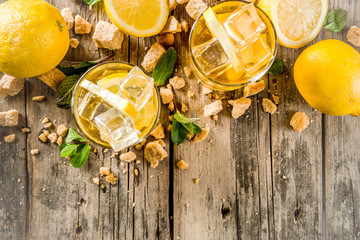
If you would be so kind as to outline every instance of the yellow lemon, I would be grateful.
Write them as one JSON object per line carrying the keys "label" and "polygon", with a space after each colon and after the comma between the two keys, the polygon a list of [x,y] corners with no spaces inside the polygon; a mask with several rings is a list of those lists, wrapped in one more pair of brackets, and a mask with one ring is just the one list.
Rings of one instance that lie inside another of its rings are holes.
{"label": "yellow lemon", "polygon": [[69,32],[66,24],[61,14],[55,7],[48,3],[41,0],[10,0],[0,5],[0,71],[19,78],[32,77],[42,74],[49,71],[58,65],[65,55],[69,47]]}
{"label": "yellow lemon", "polygon": [[159,33],[164,27],[166,23],[169,14],[168,1],[166,0],[104,0],[105,8],[107,14],[114,24],[118,27],[123,31],[130,35],[140,37],[146,37],[155,35]]}
{"label": "yellow lemon", "polygon": [[279,43],[284,46],[292,48],[299,48],[304,46],[313,40],[317,36],[321,29],[326,18],[328,7],[328,0],[258,0],[258,6],[269,15],[273,23],[278,36]]}
{"label": "yellow lemon", "polygon": [[307,48],[299,57],[296,61],[294,68],[294,76],[296,85],[299,91],[306,101],[314,108],[326,114],[337,116],[350,114],[356,116],[360,115],[360,54],[353,48],[344,42],[337,40],[323,40]]}

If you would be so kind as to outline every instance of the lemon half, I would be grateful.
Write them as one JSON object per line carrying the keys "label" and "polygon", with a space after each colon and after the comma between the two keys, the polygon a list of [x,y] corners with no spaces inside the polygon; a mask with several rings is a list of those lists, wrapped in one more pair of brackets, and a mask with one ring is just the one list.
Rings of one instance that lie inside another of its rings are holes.
{"label": "lemon half", "polygon": [[130,35],[138,37],[146,37],[155,35],[159,33],[164,27],[167,21],[169,13],[168,3],[167,0],[104,0],[105,8],[107,14],[114,24],[118,27],[123,31]]}

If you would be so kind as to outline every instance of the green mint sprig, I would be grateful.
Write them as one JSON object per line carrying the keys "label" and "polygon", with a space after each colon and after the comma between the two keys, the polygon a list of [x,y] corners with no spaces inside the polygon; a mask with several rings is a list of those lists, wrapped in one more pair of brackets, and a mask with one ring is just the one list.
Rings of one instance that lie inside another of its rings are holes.
{"label": "green mint sprig", "polygon": [[269,74],[274,75],[278,75],[282,73],[284,69],[283,64],[280,58],[276,57],[273,63],[268,72]]}
{"label": "green mint sprig", "polygon": [[155,83],[160,86],[165,84],[168,79],[173,75],[175,67],[177,60],[177,53],[175,49],[171,48],[166,51],[166,52],[161,58],[157,64],[152,74]]}
{"label": "green mint sprig", "polygon": [[83,0],[85,3],[89,5],[89,9],[92,9],[92,6],[99,2],[101,2],[101,0]]}
{"label": "green mint sprig", "polygon": [[63,109],[70,108],[71,106],[71,102],[74,89],[82,74],[83,74],[90,68],[96,65],[106,61],[112,58],[115,55],[111,55],[103,59],[94,61],[85,61],[81,63],[76,66],[68,65],[58,65],[57,68],[64,73],[67,77],[59,86],[57,90],[57,96],[56,94],[57,102],[57,106],[60,108],[65,108]]}
{"label": "green mint sprig", "polygon": [[333,32],[339,32],[345,27],[347,20],[347,12],[344,10],[340,9],[336,9],[329,12],[326,17],[324,24],[325,29],[326,29]]}
{"label": "green mint sprig", "polygon": [[70,128],[67,136],[65,142],[60,147],[60,156],[63,157],[70,157],[70,162],[74,168],[79,168],[84,165],[87,161],[89,157],[90,151],[90,146],[88,141],[80,136],[76,131],[71,128]]}

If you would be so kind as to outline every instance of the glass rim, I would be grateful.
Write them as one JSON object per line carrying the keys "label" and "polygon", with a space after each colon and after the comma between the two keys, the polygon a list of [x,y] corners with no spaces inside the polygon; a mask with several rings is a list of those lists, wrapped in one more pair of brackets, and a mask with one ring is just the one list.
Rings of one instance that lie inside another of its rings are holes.
{"label": "glass rim", "polygon": [[[81,131],[86,139],[90,141],[92,143],[108,149],[112,149],[112,147],[108,145],[106,145],[96,142],[87,136],[87,134],[83,132],[83,131],[75,116],[74,109],[75,95],[80,83],[88,73],[97,68],[103,65],[116,63],[121,64],[127,65],[133,68],[137,65],[135,65],[127,62],[119,61],[108,61],[97,64],[89,69],[81,76],[79,80],[76,84],[72,95],[71,106],[72,115],[75,121],[76,125]],[[156,92],[157,103],[158,105],[157,112],[153,125],[147,134],[136,142],[136,143],[132,145],[127,147],[128,148],[140,143],[150,136],[151,132],[155,129],[160,117],[161,111],[161,102],[159,90],[156,84],[154,84],[155,94]],[[144,72],[144,74],[149,75]],[[123,150],[126,149],[125,147]]]}
{"label": "glass rim", "polygon": [[[260,8],[254,4],[253,4],[256,8],[257,9],[261,11],[270,23],[273,29],[275,42],[274,51],[271,61],[269,63],[266,68],[250,79],[246,82],[237,84],[229,84],[215,80],[207,75],[200,67],[195,59],[195,58],[191,50],[191,41],[195,27],[203,14],[203,12],[201,13],[195,21],[192,27],[190,32],[189,37],[188,49],[192,63],[194,64],[197,69],[196,70],[202,74],[209,81],[222,86],[225,87],[240,88],[245,85],[247,84],[258,80],[266,74],[272,65],[276,57],[278,49],[278,37],[273,23],[269,16]],[[251,4],[253,3],[242,0],[224,0],[211,5],[210,7],[213,7],[222,3],[227,2],[241,2],[247,4]]]}

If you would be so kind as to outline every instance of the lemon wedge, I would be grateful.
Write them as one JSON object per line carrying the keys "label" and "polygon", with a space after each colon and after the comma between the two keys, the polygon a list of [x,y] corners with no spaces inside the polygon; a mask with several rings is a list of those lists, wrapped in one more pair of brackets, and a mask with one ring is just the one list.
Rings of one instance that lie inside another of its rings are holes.
{"label": "lemon wedge", "polygon": [[113,93],[108,90],[101,87],[85,79],[81,82],[80,86],[99,97],[104,101],[111,106],[129,114],[134,120],[138,114],[138,113],[135,107],[128,101]]}
{"label": "lemon wedge", "polygon": [[119,90],[119,88],[118,83],[122,82],[125,76],[126,77],[128,74],[127,70],[122,72],[120,72],[112,74],[102,78],[101,79],[97,81],[97,85],[108,90],[113,93],[117,93]]}
{"label": "lemon wedge", "polygon": [[212,8],[208,8],[208,9],[204,11],[203,15],[209,29],[215,36],[220,43],[229,59],[234,69],[238,72],[242,72],[245,70],[244,69],[239,59],[236,55],[235,46],[229,37],[225,29],[216,16],[216,15]]}
{"label": "lemon wedge", "polygon": [[328,0],[259,0],[258,3],[259,7],[265,11],[269,15],[272,20],[279,39],[279,43],[284,46],[292,48],[300,48],[311,42],[319,33],[322,27],[328,11]]}
{"label": "lemon wedge", "polygon": [[164,27],[167,21],[169,13],[168,2],[167,0],[104,0],[105,8],[107,14],[114,24],[118,27],[123,31],[130,35],[138,37],[146,37],[155,35],[159,33]]}

